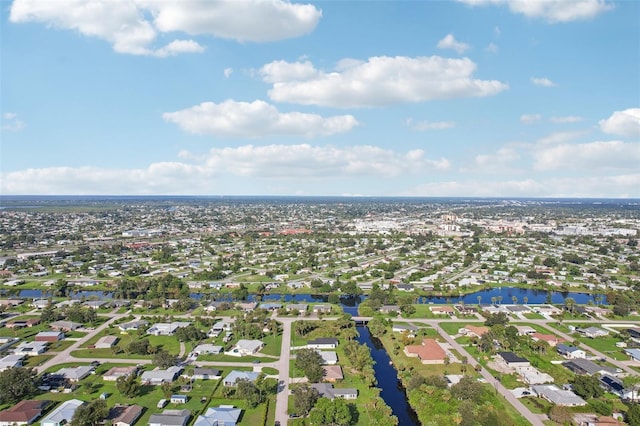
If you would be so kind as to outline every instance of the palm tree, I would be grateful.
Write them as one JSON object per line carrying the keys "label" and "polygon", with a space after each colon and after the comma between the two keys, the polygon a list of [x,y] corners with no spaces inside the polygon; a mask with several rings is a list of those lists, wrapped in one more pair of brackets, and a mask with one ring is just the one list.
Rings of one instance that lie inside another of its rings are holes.
{"label": "palm tree", "polygon": [[526,305],[528,302],[528,297],[526,296],[524,296],[523,299],[524,304]]}
{"label": "palm tree", "polygon": [[502,296],[498,296],[497,299],[498,299],[498,303],[501,304],[503,298]]}
{"label": "palm tree", "polygon": [[481,304],[482,296],[478,295],[477,297],[478,305],[479,305]]}
{"label": "palm tree", "polygon": [[513,295],[515,296],[512,296],[512,300],[513,304],[517,304],[518,303],[518,299],[517,296]]}

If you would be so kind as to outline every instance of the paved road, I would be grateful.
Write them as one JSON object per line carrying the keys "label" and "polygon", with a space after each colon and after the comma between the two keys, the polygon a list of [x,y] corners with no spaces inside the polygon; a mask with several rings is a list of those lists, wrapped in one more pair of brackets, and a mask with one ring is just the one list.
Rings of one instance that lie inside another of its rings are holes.
{"label": "paved road", "polygon": [[288,407],[289,385],[290,355],[291,329],[291,324],[298,318],[277,318],[283,325],[282,341],[281,348],[281,355],[279,360],[270,365],[279,370],[279,380],[278,391],[276,399],[275,420],[280,422],[282,425],[286,425],[288,421]]}
{"label": "paved road", "polygon": [[[534,426],[544,426],[543,420],[547,417],[542,418],[542,416],[534,414],[525,406],[507,389],[501,384],[485,369],[481,368],[480,373],[488,382],[494,384],[496,391],[503,395],[508,402],[524,417]],[[437,320],[430,323],[434,329],[455,349],[462,355],[467,357],[469,364],[475,368],[479,364],[468,352],[437,324]]]}

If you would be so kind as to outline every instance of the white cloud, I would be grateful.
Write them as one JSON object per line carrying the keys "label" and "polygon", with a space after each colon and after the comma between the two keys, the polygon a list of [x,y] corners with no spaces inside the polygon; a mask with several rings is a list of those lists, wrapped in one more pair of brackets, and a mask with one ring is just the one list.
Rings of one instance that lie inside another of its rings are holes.
{"label": "white cloud", "polygon": [[520,122],[526,124],[531,124],[540,120],[541,120],[542,116],[539,114],[524,114],[520,116]]}
{"label": "white cloud", "polygon": [[365,62],[350,60],[340,62],[340,68],[330,72],[318,70],[309,61],[292,63],[277,61],[264,65],[260,71],[265,81],[274,84],[268,95],[273,101],[337,107],[371,107],[402,103],[420,102],[438,99],[448,99],[466,97],[481,97],[494,95],[508,88],[507,84],[494,80],[480,80],[471,78],[477,65],[468,58],[456,59],[437,57],[399,57],[371,57]]}
{"label": "white cloud", "polygon": [[[346,147],[316,146],[305,144],[291,145],[275,144],[266,146],[249,145],[237,147],[215,148],[201,155],[184,152],[180,153],[181,161],[156,163],[142,169],[104,169],[92,167],[58,167],[24,170],[0,174],[0,192],[4,194],[204,194],[229,193],[229,181],[274,182],[297,184],[301,182],[325,182],[329,179],[354,178],[385,178],[427,175],[448,170],[450,166],[449,161],[443,158],[433,160],[428,158],[423,150],[400,152],[367,145]],[[339,193],[349,188],[341,188]]]}
{"label": "white cloud", "polygon": [[174,40],[160,48],[152,47],[158,35],[179,32],[195,35],[204,34],[241,41],[265,42],[300,36],[309,33],[316,27],[322,13],[312,5],[294,4],[280,0],[265,1],[261,0],[236,1],[232,0],[202,1],[183,0],[178,2],[147,0],[116,1],[112,0],[72,0],[56,1],[34,0],[14,0],[11,6],[9,20],[14,23],[37,22],[61,29],[74,30],[88,37],[95,37],[109,42],[118,53],[164,57],[182,53],[200,53],[205,49],[193,40]]}
{"label": "white cloud", "polygon": [[233,69],[231,68],[225,68],[223,72],[225,78],[229,78],[232,74],[233,73]]}
{"label": "white cloud", "polygon": [[205,48],[196,42],[192,40],[174,40],[164,47],[155,51],[153,55],[160,57],[174,56],[181,53],[200,53],[204,52]]}
{"label": "white cloud", "polygon": [[587,131],[580,130],[576,131],[568,131],[554,132],[544,137],[537,140],[537,144],[542,145],[549,145],[563,143],[568,142],[575,139],[585,135],[589,132]]}
{"label": "white cloud", "polygon": [[19,118],[17,114],[12,112],[5,112],[2,116],[3,119],[2,124],[2,129],[7,131],[16,132],[23,130],[27,125],[21,120]]}
{"label": "white cloud", "polygon": [[455,121],[441,121],[437,122],[421,121],[415,122],[412,118],[408,118],[405,122],[405,124],[412,129],[417,131],[438,130],[447,129],[455,127]]}
{"label": "white cloud", "polygon": [[522,14],[528,17],[535,18],[542,18],[549,22],[554,23],[566,22],[591,19],[609,10],[613,9],[613,4],[605,0],[528,0],[457,0],[473,6],[488,5],[507,5],[512,12]]}
{"label": "white cloud", "polygon": [[554,87],[557,85],[549,79],[547,78],[543,78],[531,77],[531,82],[535,85],[543,87]]}
{"label": "white cloud", "polygon": [[489,155],[485,154],[476,156],[475,161],[475,165],[484,169],[494,169],[498,168],[507,167],[511,169],[514,163],[520,159],[520,155],[512,148],[501,148],[494,154]]}
{"label": "white cloud", "polygon": [[582,170],[586,171],[603,170],[637,170],[640,163],[640,143],[627,143],[619,141],[599,141],[581,144],[564,144],[540,148],[533,152],[535,170]]}
{"label": "white cloud", "polygon": [[232,137],[258,138],[268,136],[299,136],[310,137],[325,136],[348,131],[359,124],[353,115],[344,115],[325,118],[320,115],[296,112],[282,113],[274,106],[259,100],[250,103],[227,100],[218,104],[211,102],[205,102],[183,110],[163,114],[163,119],[177,124],[184,130],[190,133]]}
{"label": "white cloud", "polygon": [[550,118],[550,122],[558,124],[571,123],[583,122],[584,118],[580,116],[555,116]]}
{"label": "white cloud", "polygon": [[493,43],[488,43],[490,44],[485,47],[485,51],[492,53],[497,53],[499,49],[497,45]]}
{"label": "white cloud", "polygon": [[609,118],[599,121],[600,129],[605,133],[629,137],[636,137],[640,136],[640,108],[632,108],[621,111],[615,111]]}
{"label": "white cloud", "polygon": [[453,34],[451,33],[447,35],[437,43],[437,48],[442,49],[450,49],[454,50],[459,54],[463,53],[471,47],[467,44],[456,40]]}
{"label": "white cloud", "polygon": [[441,196],[450,197],[454,196],[471,197],[567,197],[590,198],[640,198],[640,174],[624,174],[611,176],[552,177],[540,178],[525,178],[521,180],[498,180],[494,181],[480,180],[433,182],[419,185],[404,192],[404,196]]}

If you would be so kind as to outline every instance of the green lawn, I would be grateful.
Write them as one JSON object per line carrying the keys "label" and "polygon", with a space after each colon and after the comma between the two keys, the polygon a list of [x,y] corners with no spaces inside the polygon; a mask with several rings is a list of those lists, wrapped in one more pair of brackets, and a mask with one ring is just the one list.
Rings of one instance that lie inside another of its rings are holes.
{"label": "green lawn", "polygon": [[466,325],[478,326],[484,326],[484,323],[475,321],[476,322],[442,322],[438,325],[446,332],[450,335],[454,335],[458,334],[458,330]]}
{"label": "green lawn", "polygon": [[546,318],[542,315],[534,312],[529,312],[522,314],[528,319],[542,319]]}

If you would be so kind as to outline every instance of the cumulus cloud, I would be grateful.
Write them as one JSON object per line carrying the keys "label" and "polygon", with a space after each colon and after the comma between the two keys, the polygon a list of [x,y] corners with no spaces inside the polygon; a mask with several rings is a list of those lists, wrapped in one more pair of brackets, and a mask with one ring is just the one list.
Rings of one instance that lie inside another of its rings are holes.
{"label": "cumulus cloud", "polygon": [[640,136],[640,108],[632,108],[621,111],[616,111],[608,118],[599,121],[600,129],[605,133],[628,137],[636,137]]}
{"label": "cumulus cloud", "polygon": [[281,0],[266,1],[262,0],[242,1],[227,0],[211,1],[184,0],[177,2],[146,0],[130,0],[126,1],[96,0],[89,2],[82,0],[45,1],[41,0],[14,0],[11,6],[9,20],[14,23],[37,22],[56,28],[76,31],[86,36],[99,38],[110,43],[117,53],[163,57],[184,53],[200,53],[205,49],[193,40],[173,40],[163,47],[153,47],[158,35],[179,32],[194,35],[207,35],[240,41],[265,42],[301,36],[313,31],[322,15],[321,11],[310,5],[294,4]]}
{"label": "cumulus cloud", "polygon": [[526,178],[519,180],[498,180],[494,181],[480,180],[431,182],[419,185],[404,192],[404,196],[442,196],[449,197],[453,196],[476,197],[568,197],[591,198],[636,198],[640,196],[640,174],[624,174],[609,176],[551,177],[543,178]]}
{"label": "cumulus cloud", "polygon": [[539,114],[524,114],[520,116],[520,122],[526,124],[531,124],[540,120],[541,120],[542,116]]}
{"label": "cumulus cloud", "polygon": [[553,123],[559,124],[570,123],[574,123],[581,122],[585,119],[584,118],[580,116],[555,116],[548,119]]}
{"label": "cumulus cloud", "polygon": [[299,136],[310,137],[325,136],[348,131],[359,124],[353,115],[342,115],[325,118],[320,115],[296,112],[282,113],[274,106],[258,99],[252,103],[227,100],[221,103],[205,102],[183,110],[163,114],[163,120],[177,124],[188,133],[233,137],[257,138],[267,136]]}
{"label": "cumulus cloud", "polygon": [[233,73],[233,69],[231,68],[225,68],[223,72],[225,78],[229,78],[232,74]]}
{"label": "cumulus cloud", "polygon": [[442,39],[437,43],[437,48],[442,49],[450,49],[454,50],[459,54],[463,53],[471,47],[467,44],[456,40],[453,34],[449,33]]}
{"label": "cumulus cloud", "polygon": [[554,82],[547,78],[543,78],[531,77],[531,82],[535,85],[543,87],[555,87],[556,85]]}
{"label": "cumulus cloud", "polygon": [[493,5],[507,5],[512,12],[524,15],[533,18],[540,18],[552,23],[557,23],[592,19],[600,14],[613,9],[614,5],[605,0],[537,0],[533,1],[527,0],[457,0],[472,6]]}
{"label": "cumulus cloud", "polygon": [[550,170],[583,170],[587,171],[602,170],[637,170],[640,159],[640,143],[627,143],[619,141],[597,141],[583,144],[564,144],[537,148],[533,153],[534,161],[534,169],[543,171]]}
{"label": "cumulus cloud", "polygon": [[579,130],[577,131],[568,131],[554,132],[544,137],[537,140],[537,144],[542,145],[549,145],[563,143],[576,139],[587,134],[589,131]]}
{"label": "cumulus cloud", "polygon": [[412,129],[418,131],[439,130],[452,128],[456,126],[454,121],[441,121],[437,122],[421,121],[414,121],[413,118],[408,118],[405,122],[405,124]]}
{"label": "cumulus cloud", "polygon": [[23,130],[26,126],[24,122],[20,119],[16,113],[10,112],[5,112],[2,116],[3,120],[2,121],[2,129],[7,131],[16,132]]}
{"label": "cumulus cloud", "polygon": [[474,163],[476,167],[476,170],[490,171],[495,172],[513,171],[514,167],[514,163],[520,159],[520,155],[512,148],[502,148],[493,154],[482,154],[475,157]]}
{"label": "cumulus cloud", "polygon": [[424,57],[370,57],[366,62],[354,60],[342,60],[334,71],[327,72],[317,69],[308,61],[291,63],[283,61],[277,61],[265,65],[259,70],[265,82],[274,84],[268,94],[273,101],[337,107],[371,107],[402,103],[412,103],[440,99],[448,99],[466,97],[481,97],[494,95],[508,88],[507,84],[494,80],[481,80],[471,78],[477,65],[468,58],[457,59],[443,58],[438,56]]}
{"label": "cumulus cloud", "polygon": [[241,180],[248,179],[254,182],[273,181],[296,183],[303,181],[325,181],[330,178],[384,178],[427,175],[447,170],[451,167],[447,158],[430,159],[422,149],[399,152],[368,145],[344,147],[275,144],[266,146],[247,145],[238,147],[215,148],[201,155],[185,152],[180,153],[181,161],[154,163],[143,169],[106,169],[91,167],[70,168],[62,167],[31,169],[0,174],[0,191],[4,194],[207,194],[228,192],[228,179]]}

